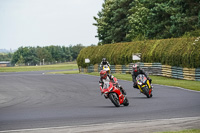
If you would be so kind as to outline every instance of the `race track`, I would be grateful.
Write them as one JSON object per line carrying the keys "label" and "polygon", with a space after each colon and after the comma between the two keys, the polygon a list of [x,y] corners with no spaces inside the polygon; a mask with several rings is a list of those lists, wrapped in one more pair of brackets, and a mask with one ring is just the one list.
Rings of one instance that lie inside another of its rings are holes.
{"label": "race track", "polygon": [[100,93],[99,87],[98,85],[99,77],[80,74],[69,74],[63,75],[45,74],[41,71],[39,72],[29,72],[7,73],[0,73],[0,131],[38,128],[57,127],[68,126],[83,125],[107,123],[133,121],[133,122],[137,121],[161,119],[183,118],[188,117],[200,117],[200,92],[190,91],[183,89],[158,85],[154,85],[153,98],[148,99],[144,95],[139,93],[139,90],[132,88],[132,82],[129,81],[119,80],[119,82],[125,89],[130,103],[128,107],[120,106],[122,107],[116,108],[109,99],[105,99]]}

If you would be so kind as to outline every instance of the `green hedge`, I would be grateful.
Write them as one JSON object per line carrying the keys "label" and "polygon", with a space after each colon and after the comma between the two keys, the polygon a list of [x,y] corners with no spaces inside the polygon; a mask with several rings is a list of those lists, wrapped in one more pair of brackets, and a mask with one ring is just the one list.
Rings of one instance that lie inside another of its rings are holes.
{"label": "green hedge", "polygon": [[123,43],[109,44],[108,44],[101,46],[92,46],[82,49],[79,54],[77,60],[78,66],[85,67],[89,64],[85,64],[85,58],[89,58],[90,60],[90,64],[98,64],[100,63],[102,58],[106,57],[109,62],[114,65],[118,64],[125,65],[133,62],[132,59],[132,54],[135,53],[142,53],[141,58],[141,62],[145,62],[149,63],[156,62],[162,63],[163,65],[180,66],[180,67],[195,68],[200,67],[200,39],[194,38],[174,38],[170,39],[153,40],[141,41]]}

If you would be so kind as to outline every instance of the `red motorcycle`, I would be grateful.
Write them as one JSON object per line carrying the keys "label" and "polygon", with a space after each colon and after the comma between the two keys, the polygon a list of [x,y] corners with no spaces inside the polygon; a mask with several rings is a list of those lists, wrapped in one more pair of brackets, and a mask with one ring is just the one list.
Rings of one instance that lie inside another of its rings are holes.
{"label": "red motorcycle", "polygon": [[102,87],[102,83],[100,83],[100,89],[102,94],[102,96],[103,94],[106,99],[109,98],[113,104],[117,107],[120,107],[121,104],[125,105],[123,106],[128,106],[129,104],[129,102],[126,96],[124,95],[123,94],[120,89],[121,86],[116,85],[118,84],[118,81],[117,80],[114,76],[114,84],[112,81],[108,82],[104,82]]}

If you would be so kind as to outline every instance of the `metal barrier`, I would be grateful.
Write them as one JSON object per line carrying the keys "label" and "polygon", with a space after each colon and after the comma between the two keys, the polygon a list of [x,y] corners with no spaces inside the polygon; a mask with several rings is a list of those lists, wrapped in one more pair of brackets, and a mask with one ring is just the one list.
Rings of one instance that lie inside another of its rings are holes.
{"label": "metal barrier", "polygon": [[[144,63],[140,62],[139,65],[148,75],[156,75],[175,78],[181,79],[192,80],[200,81],[200,68],[185,68],[173,66],[165,65],[160,64],[162,63]],[[133,63],[128,64],[130,65],[112,65],[110,66],[111,70],[111,73],[118,73],[127,74],[131,74],[132,70]],[[79,72],[83,72],[87,73],[94,72],[100,72],[100,66],[97,64],[93,65],[91,65],[86,68],[79,68]]]}
{"label": "metal barrier", "polygon": [[195,69],[195,80],[200,81],[200,68],[196,68],[198,69]]}

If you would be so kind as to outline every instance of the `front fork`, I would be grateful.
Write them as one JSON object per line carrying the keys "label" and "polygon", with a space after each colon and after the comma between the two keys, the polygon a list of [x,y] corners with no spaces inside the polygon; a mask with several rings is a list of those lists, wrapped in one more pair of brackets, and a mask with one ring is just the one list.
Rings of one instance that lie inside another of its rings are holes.
{"label": "front fork", "polygon": [[116,86],[115,88],[116,90],[113,92],[117,93],[119,99],[119,103],[122,104],[124,100],[125,97],[124,96],[120,90],[120,88],[119,90]]}
{"label": "front fork", "polygon": [[[149,94],[151,94],[152,90],[151,84],[150,83],[148,79],[147,81],[147,85],[149,89]],[[142,88],[146,86],[144,85],[140,86],[139,84],[138,87],[139,88],[141,92],[143,92]]]}
{"label": "front fork", "polygon": [[152,88],[150,83],[148,79],[147,82],[147,84],[149,89],[151,89]]}

